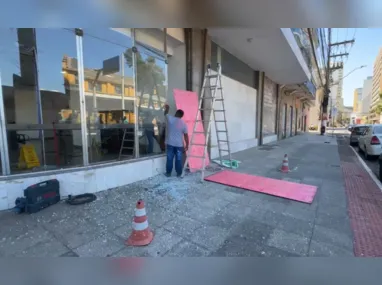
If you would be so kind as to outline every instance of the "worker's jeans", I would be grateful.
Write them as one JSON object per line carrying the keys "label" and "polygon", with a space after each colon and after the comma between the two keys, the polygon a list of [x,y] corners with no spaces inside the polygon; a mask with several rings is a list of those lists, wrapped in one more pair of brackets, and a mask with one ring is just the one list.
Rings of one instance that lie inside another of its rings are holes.
{"label": "worker's jeans", "polygon": [[175,169],[178,175],[182,175],[182,158],[184,150],[184,148],[182,147],[177,147],[169,145],[168,144],[166,149],[167,151],[166,174],[171,174],[172,172],[174,161],[174,157],[175,159]]}
{"label": "worker's jeans", "polygon": [[147,151],[148,154],[152,154],[153,152],[154,147],[154,143],[155,135],[154,130],[152,130],[146,129],[145,132],[148,142],[148,146]]}

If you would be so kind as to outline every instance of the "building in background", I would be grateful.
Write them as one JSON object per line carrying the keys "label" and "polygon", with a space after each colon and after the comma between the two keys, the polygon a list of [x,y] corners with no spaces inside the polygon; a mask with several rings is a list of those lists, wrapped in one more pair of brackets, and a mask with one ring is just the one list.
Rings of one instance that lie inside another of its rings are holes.
{"label": "building in background", "polygon": [[351,106],[345,106],[343,107],[342,118],[342,122],[344,125],[353,124],[356,122],[352,122],[351,118],[352,116],[353,111],[353,107]]}
{"label": "building in background", "polygon": [[382,85],[382,71],[381,73],[382,65],[382,48],[380,48],[379,52],[375,60],[374,65],[373,73],[372,86],[371,112],[370,118],[373,123],[380,123],[380,116],[382,109],[381,111],[380,105],[381,101]]}
{"label": "building in background", "polygon": [[362,93],[362,88],[357,88],[354,90],[353,99],[353,112],[357,118],[359,117],[361,113]]}
{"label": "building in background", "polygon": [[373,78],[374,77],[370,76],[364,80],[364,82],[362,90],[362,95],[361,110],[362,118],[361,123],[365,123],[369,122],[370,110],[371,110],[372,94],[372,88]]}
{"label": "building in background", "polygon": [[343,84],[343,68],[339,68],[332,72],[331,77],[331,85],[330,89],[329,114],[331,114],[331,122],[338,122],[338,120],[341,115],[341,114],[343,107],[343,100],[342,96]]}

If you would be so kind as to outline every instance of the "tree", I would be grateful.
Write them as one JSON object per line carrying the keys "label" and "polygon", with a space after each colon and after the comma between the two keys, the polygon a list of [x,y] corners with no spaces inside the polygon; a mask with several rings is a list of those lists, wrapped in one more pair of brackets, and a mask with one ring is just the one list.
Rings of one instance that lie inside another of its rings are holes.
{"label": "tree", "polygon": [[[159,86],[163,86],[166,79],[165,75],[162,68],[156,64],[156,60],[153,56],[149,56],[145,59],[143,58],[141,53],[137,50],[136,57],[136,61],[137,91],[143,94],[147,93],[152,94],[153,90]],[[132,57],[132,53],[133,53],[131,48],[128,48],[124,54],[127,63],[131,68],[133,64]]]}
{"label": "tree", "polygon": [[382,113],[382,93],[379,94],[379,99],[378,104],[374,109],[375,113],[379,115]]}

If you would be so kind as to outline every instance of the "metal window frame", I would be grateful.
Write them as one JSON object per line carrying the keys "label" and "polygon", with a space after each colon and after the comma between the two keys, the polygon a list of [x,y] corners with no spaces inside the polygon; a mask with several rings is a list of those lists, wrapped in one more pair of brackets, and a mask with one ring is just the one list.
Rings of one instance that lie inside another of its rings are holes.
{"label": "metal window frame", "polygon": [[82,146],[83,158],[83,166],[89,166],[89,159],[88,138],[88,134],[86,114],[86,104],[84,84],[84,77],[83,54],[83,33],[81,29],[76,29],[76,37],[77,59],[78,70],[79,84],[79,93],[80,107],[81,129]]}
{"label": "metal window frame", "polygon": [[132,55],[132,66],[134,90],[134,115],[135,119],[134,126],[134,146],[135,150],[134,154],[135,158],[139,158],[140,151],[139,148],[139,129],[138,131],[139,124],[138,119],[139,121],[137,94],[137,65],[136,67],[137,57],[136,59],[137,53],[133,51],[137,49],[136,48],[136,29],[132,28],[131,30],[132,46],[133,52]]}
{"label": "metal window frame", "polygon": [[0,73],[0,153],[1,157],[0,157],[2,168],[2,175],[7,176],[5,175],[10,175],[10,163],[9,158],[8,143],[6,127],[6,120],[5,115],[4,104],[2,88],[2,81],[1,70]]}

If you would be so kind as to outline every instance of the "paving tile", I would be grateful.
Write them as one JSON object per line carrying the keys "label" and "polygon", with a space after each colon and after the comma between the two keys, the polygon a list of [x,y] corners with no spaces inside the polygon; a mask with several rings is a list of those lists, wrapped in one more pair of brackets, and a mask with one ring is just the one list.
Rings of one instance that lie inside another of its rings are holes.
{"label": "paving tile", "polygon": [[300,255],[283,250],[274,247],[268,246],[261,246],[260,251],[260,256],[263,257],[269,257],[274,258],[274,257],[278,258],[289,257],[299,257]]}
{"label": "paving tile", "polygon": [[184,240],[178,244],[171,249],[171,250],[164,255],[167,257],[205,257],[210,255],[210,252],[207,250],[198,245],[188,241]]}
{"label": "paving tile", "polygon": [[309,241],[306,237],[302,237],[296,234],[283,231],[279,229],[275,229],[271,234],[268,240],[267,245],[273,247],[295,254],[303,256],[306,256],[308,253]]}
{"label": "paving tile", "polygon": [[197,204],[186,204],[186,203],[179,206],[175,209],[175,213],[181,215],[194,219],[201,222],[204,222],[208,220],[215,215],[218,210],[219,209],[213,209],[208,207],[204,207],[204,208]]}
{"label": "paving tile", "polygon": [[317,210],[318,215],[322,213],[325,214],[336,217],[347,217],[348,215],[347,208],[340,205],[334,204],[322,203],[322,201],[320,201],[320,205]]}
{"label": "paving tile", "polygon": [[17,236],[6,236],[0,237],[0,254],[3,256],[11,256],[17,253],[25,250],[42,242],[46,242],[54,239],[54,237],[47,231],[41,227],[38,226],[32,229],[29,229],[25,232],[24,232]]}
{"label": "paving tile", "polygon": [[96,217],[89,219],[89,223],[90,222],[96,225],[97,227],[102,228],[106,230],[112,231],[117,228],[125,224],[130,222],[131,223],[133,219],[133,217],[132,213],[128,211],[118,210],[114,212],[113,213],[106,216],[98,217],[99,218]]}
{"label": "paving tile", "polygon": [[337,246],[346,249],[353,250],[353,239],[352,235],[347,235],[343,233],[337,231],[333,229],[327,228],[317,225],[314,228],[312,239],[316,241],[317,242],[321,242]]}
{"label": "paving tile", "polygon": [[226,189],[217,194],[220,198],[230,202],[235,202],[239,200],[242,196],[244,191],[242,190],[241,192],[237,191],[238,190],[233,191],[230,189]]}
{"label": "paving tile", "polygon": [[230,204],[223,210],[222,210],[217,213],[212,217],[206,221],[206,224],[220,227],[224,228],[229,229],[235,226],[243,221],[252,211],[251,207],[237,204]]}
{"label": "paving tile", "polygon": [[269,238],[271,233],[274,231],[274,227],[255,221],[249,217],[247,217],[244,221],[238,224],[232,228],[231,233],[239,236],[243,238],[244,240],[248,240],[256,242],[256,244],[265,244]]}
{"label": "paving tile", "polygon": [[190,238],[190,236],[194,235],[194,231],[199,228],[203,226],[204,225],[200,222],[187,217],[181,216],[179,216],[164,225],[163,227],[167,230],[175,234],[185,238]]}
{"label": "paving tile", "polygon": [[258,245],[255,241],[246,239],[245,237],[238,235],[233,235],[224,240],[223,244],[218,248],[212,252],[210,256],[215,257],[257,257],[261,256],[261,251],[262,247]]}
{"label": "paving tile", "polygon": [[62,235],[58,236],[59,240],[65,244],[68,248],[73,249],[88,243],[94,240],[99,238],[105,234],[105,230],[101,228],[97,228],[97,227],[89,223],[87,224],[83,224],[80,226],[69,232],[61,234]]}
{"label": "paving tile", "polygon": [[[113,231],[114,235],[115,234],[121,238],[125,240],[129,237],[132,232],[132,222],[128,223],[127,223],[118,228],[114,230]],[[151,230],[151,226],[149,226],[150,228]]]}
{"label": "paving tile", "polygon": [[56,239],[52,239],[50,240],[46,240],[34,245],[33,245],[26,249],[15,253],[13,256],[16,257],[58,257],[67,252],[68,248],[59,241]]}
{"label": "paving tile", "polygon": [[309,185],[311,185],[319,187],[322,185],[323,181],[323,179],[322,178],[312,177],[304,177],[301,182],[301,183]]}
{"label": "paving tile", "polygon": [[214,226],[203,226],[200,228],[196,229],[191,237],[190,236],[191,241],[203,246],[208,249],[208,250],[213,251],[220,247],[220,246],[228,236],[229,234],[229,230]]}
{"label": "paving tile", "polygon": [[312,237],[314,224],[313,225],[313,221],[306,221],[299,219],[286,215],[281,215],[280,219],[280,223],[277,226],[277,228],[283,230],[283,231],[293,233],[298,235],[302,237],[306,237],[309,241],[311,237]]}
{"label": "paving tile", "polygon": [[120,250],[125,246],[123,240],[115,235],[111,234],[103,234],[92,241],[81,246],[73,250],[77,254],[81,257],[106,257]]}
{"label": "paving tile", "polygon": [[310,244],[309,252],[309,256],[312,257],[354,257],[354,254],[351,250],[347,249],[342,248],[344,247],[339,247],[332,244],[329,244],[312,240]]}
{"label": "paving tile", "polygon": [[273,227],[277,227],[280,223],[282,223],[285,218],[285,217],[282,213],[271,211],[266,211],[263,215],[261,222],[265,224]]}
{"label": "paving tile", "polygon": [[316,222],[316,224],[324,227],[336,230],[342,233],[349,234],[353,231],[351,231],[349,218],[345,215],[340,217],[335,215],[333,215],[326,213],[321,213],[317,213]]}
{"label": "paving tile", "polygon": [[303,203],[293,202],[291,204],[287,206],[284,212],[285,215],[288,216],[301,220],[312,222],[315,220],[316,214],[316,207],[312,205]]}
{"label": "paving tile", "polygon": [[60,203],[55,204],[48,207],[36,213],[30,215],[30,217],[36,220],[36,221],[45,223],[61,219],[75,217],[81,217],[85,215],[84,208],[82,205],[76,206],[72,206],[64,202],[60,202]]}
{"label": "paving tile", "polygon": [[143,247],[126,247],[119,251],[113,254],[113,257],[158,257],[163,256],[176,245],[182,241],[181,237],[164,229],[160,229],[156,232],[154,232],[154,238],[151,244],[147,246]]}
{"label": "paving tile", "polygon": [[169,221],[173,220],[177,215],[172,211],[163,208],[157,207],[153,207],[147,214],[150,227],[154,229],[162,226]]}
{"label": "paving tile", "polygon": [[76,253],[72,251],[69,251],[61,255],[59,256],[61,257],[79,257],[77,253],[76,255]]}

